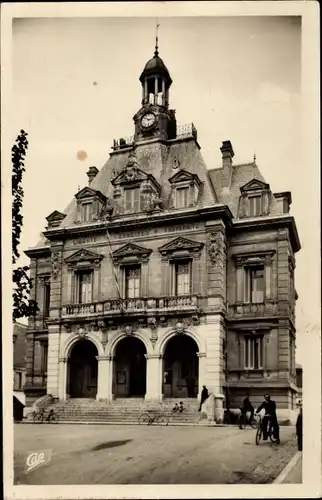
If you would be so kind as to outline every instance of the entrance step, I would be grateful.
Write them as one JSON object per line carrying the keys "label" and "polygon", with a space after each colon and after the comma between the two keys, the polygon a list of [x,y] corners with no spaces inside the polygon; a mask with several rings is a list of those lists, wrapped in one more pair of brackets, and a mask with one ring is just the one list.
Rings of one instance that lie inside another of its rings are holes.
{"label": "entrance step", "polygon": [[[132,398],[117,399],[111,402],[97,401],[94,399],[84,399],[78,398],[58,402],[49,406],[48,409],[54,409],[59,416],[60,421],[71,421],[104,422],[137,423],[140,415],[146,411],[166,414],[169,418],[170,422],[177,423],[195,423],[199,415],[198,411],[199,403],[196,399],[166,399],[160,403],[144,401],[144,399],[136,399]],[[184,411],[181,413],[173,413],[172,409],[175,403],[179,403],[181,400],[184,405]]]}

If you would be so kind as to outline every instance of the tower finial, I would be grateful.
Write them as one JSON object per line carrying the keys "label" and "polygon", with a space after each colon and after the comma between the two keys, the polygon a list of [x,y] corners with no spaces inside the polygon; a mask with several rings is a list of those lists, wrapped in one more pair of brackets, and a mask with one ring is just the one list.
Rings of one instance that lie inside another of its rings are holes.
{"label": "tower finial", "polygon": [[156,42],[154,56],[157,57],[159,53],[158,50],[158,31],[160,24],[159,26],[158,21],[157,19],[156,30]]}

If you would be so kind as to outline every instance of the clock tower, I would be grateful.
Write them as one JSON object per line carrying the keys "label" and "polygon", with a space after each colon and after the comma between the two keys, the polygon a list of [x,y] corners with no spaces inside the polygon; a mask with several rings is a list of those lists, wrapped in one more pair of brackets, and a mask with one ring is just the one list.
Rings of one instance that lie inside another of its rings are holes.
{"label": "clock tower", "polygon": [[176,127],[175,110],[169,109],[169,91],[172,81],[168,70],[163,61],[159,56],[158,47],[158,39],[157,37],[154,57],[147,62],[143,71],[140,77],[140,81],[142,86],[142,105],[140,109],[133,118],[135,125],[135,133],[134,138],[135,142],[139,142],[154,139],[171,139],[176,137]]}

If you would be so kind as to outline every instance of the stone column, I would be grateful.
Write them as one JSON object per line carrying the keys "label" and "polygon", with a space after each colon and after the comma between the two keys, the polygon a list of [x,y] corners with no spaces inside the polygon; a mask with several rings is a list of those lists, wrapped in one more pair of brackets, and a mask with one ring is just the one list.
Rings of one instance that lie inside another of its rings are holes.
{"label": "stone column", "polygon": [[194,258],[192,263],[193,271],[193,286],[192,293],[193,295],[202,293],[201,290],[201,281],[200,270],[201,272],[200,265],[200,255],[199,255]]}
{"label": "stone column", "polygon": [[272,277],[272,262],[270,258],[267,258],[265,262],[265,299],[271,299],[271,293],[272,285],[271,287]]}
{"label": "stone column", "polygon": [[146,261],[142,262],[141,271],[141,293],[142,297],[148,297],[149,293],[148,286],[148,280],[149,276],[148,269],[148,262],[144,262]]}
{"label": "stone column", "polygon": [[98,386],[96,399],[98,400],[108,400],[108,401],[112,399],[112,370],[110,369],[112,364],[112,356],[95,356],[98,361]]}
{"label": "stone column", "polygon": [[158,77],[155,77],[155,84],[154,99],[154,104],[158,104],[157,97],[158,99]]}
{"label": "stone column", "polygon": [[244,270],[241,262],[240,261],[236,261],[236,302],[241,304],[244,300],[243,299],[243,284],[244,286],[243,278]]}
{"label": "stone column", "polygon": [[201,396],[202,386],[207,384],[205,383],[206,373],[206,362],[205,364],[206,358],[206,353],[198,352],[197,355],[199,359],[198,376],[198,400],[202,399],[201,398]]}
{"label": "stone column", "polygon": [[67,366],[68,358],[66,357],[62,357],[64,358],[59,358],[59,389],[58,394],[59,400],[66,400],[67,386]]}
{"label": "stone column", "polygon": [[147,380],[146,387],[147,385],[146,391],[145,400],[152,400],[161,401],[162,399],[162,357],[158,354],[145,355],[147,362],[147,374],[146,378]]}
{"label": "stone column", "polygon": [[162,82],[162,103],[164,107],[166,104],[165,88],[165,81],[163,77]]}
{"label": "stone column", "polygon": [[60,340],[59,325],[53,324],[55,325],[48,325],[48,359],[47,382],[47,394],[51,394],[54,398],[58,398],[59,386],[59,344]]}

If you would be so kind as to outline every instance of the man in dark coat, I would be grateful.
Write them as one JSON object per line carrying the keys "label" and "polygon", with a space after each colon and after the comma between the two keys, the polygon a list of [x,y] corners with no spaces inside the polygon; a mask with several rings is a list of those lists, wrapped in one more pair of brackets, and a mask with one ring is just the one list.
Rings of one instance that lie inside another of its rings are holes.
{"label": "man in dark coat", "polygon": [[265,414],[262,421],[263,440],[268,440],[268,424],[270,420],[273,427],[273,434],[276,441],[278,445],[280,443],[279,432],[279,426],[277,421],[276,408],[276,403],[271,399],[269,393],[264,395],[265,400],[259,407],[255,413],[259,413],[263,409],[265,410]]}
{"label": "man in dark coat", "polygon": [[247,393],[245,398],[244,399],[240,408],[242,414],[246,415],[247,411],[251,413],[251,415],[250,419],[252,419],[254,415],[254,408],[250,401],[249,393]]}
{"label": "man in dark coat", "polygon": [[208,390],[204,384],[203,387],[201,394],[200,406],[198,411],[201,411],[202,405],[204,402],[208,397]]}
{"label": "man in dark coat", "polygon": [[302,411],[302,407],[300,407],[300,410],[297,418],[296,427],[297,440],[298,446],[298,450],[301,451],[302,451],[302,441],[303,427],[302,429],[303,422]]}

